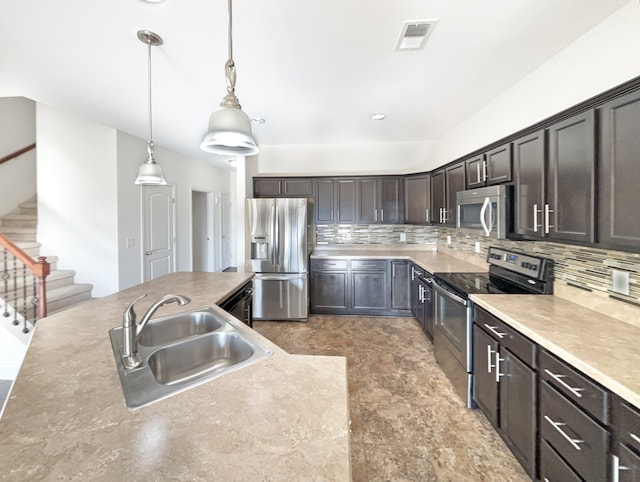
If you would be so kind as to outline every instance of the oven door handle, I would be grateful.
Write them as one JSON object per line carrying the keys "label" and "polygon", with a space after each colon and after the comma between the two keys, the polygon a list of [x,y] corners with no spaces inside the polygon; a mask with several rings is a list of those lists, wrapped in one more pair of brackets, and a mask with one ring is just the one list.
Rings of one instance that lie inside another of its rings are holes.
{"label": "oven door handle", "polygon": [[435,289],[441,294],[462,305],[467,306],[467,301],[459,296],[451,292],[439,284],[436,280],[432,278],[432,284]]}
{"label": "oven door handle", "polygon": [[480,214],[480,220],[484,231],[486,236],[490,236],[493,225],[492,214],[491,210],[489,210],[489,223],[486,222],[486,214],[487,210],[491,205],[491,201],[489,197],[486,197],[482,206]]}

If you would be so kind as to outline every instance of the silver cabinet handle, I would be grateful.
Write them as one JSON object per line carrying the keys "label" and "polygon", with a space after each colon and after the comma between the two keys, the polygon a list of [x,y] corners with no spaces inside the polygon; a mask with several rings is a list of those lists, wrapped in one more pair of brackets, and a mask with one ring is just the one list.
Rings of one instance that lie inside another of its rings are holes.
{"label": "silver cabinet handle", "polygon": [[621,471],[631,470],[629,469],[631,468],[619,464],[619,457],[615,455],[612,455],[612,482],[619,482],[620,472]]}
{"label": "silver cabinet handle", "polygon": [[640,443],[640,437],[636,435],[635,434],[630,432],[629,435],[632,439],[638,443]]}
{"label": "silver cabinet handle", "polygon": [[425,301],[424,294],[424,290],[425,290],[423,286],[421,284],[419,287],[419,301],[422,303],[426,302]]}
{"label": "silver cabinet handle", "polygon": [[585,390],[582,388],[578,388],[572,387],[562,380],[567,375],[562,375],[556,374],[547,369],[543,371],[550,376],[560,384],[567,389],[578,398],[582,397],[581,391]]}
{"label": "silver cabinet handle", "polygon": [[381,213],[381,222],[384,222],[384,209],[382,208],[380,209]]}
{"label": "silver cabinet handle", "polygon": [[482,167],[483,173],[482,180],[483,182],[487,180],[487,162],[485,159],[482,163],[483,167],[483,169]]}
{"label": "silver cabinet handle", "polygon": [[429,223],[429,217],[430,209],[428,208],[426,208],[426,222]]}
{"label": "silver cabinet handle", "polygon": [[484,326],[486,328],[499,338],[502,339],[507,334],[505,333],[501,333],[497,331],[498,326],[489,326],[489,325],[485,323]]}
{"label": "silver cabinet handle", "polygon": [[505,374],[500,373],[500,362],[505,360],[504,358],[500,358],[497,350],[495,353],[495,361],[496,359],[495,366],[495,379],[496,383],[500,383],[500,377],[504,375]]}
{"label": "silver cabinet handle", "polygon": [[147,255],[147,256],[152,254],[152,251],[145,251],[145,255]]}
{"label": "silver cabinet handle", "polygon": [[581,447],[577,444],[584,443],[584,440],[576,439],[572,438],[563,431],[560,427],[568,425],[566,423],[558,422],[553,421],[549,416],[545,415],[544,418],[549,423],[577,450],[581,450]]}
{"label": "silver cabinet handle", "polygon": [[490,374],[492,372],[492,368],[496,365],[492,365],[491,362],[491,357],[493,353],[497,353],[495,351],[491,349],[491,345],[487,345],[487,372]]}
{"label": "silver cabinet handle", "polygon": [[476,165],[477,177],[477,181],[475,182],[480,183],[482,181],[481,176],[480,169],[480,165],[479,161]]}
{"label": "silver cabinet handle", "polygon": [[538,213],[542,212],[542,210],[538,210],[538,205],[534,203],[533,206],[533,230],[534,232],[538,232],[538,225],[537,221]]}
{"label": "silver cabinet handle", "polygon": [[414,267],[412,265],[411,270],[411,279],[412,281],[415,280],[415,276],[416,272]]}
{"label": "silver cabinet handle", "polygon": [[549,205],[550,204],[545,204],[544,212],[545,220],[544,218],[545,224],[545,234],[549,234],[549,228],[556,227],[554,226],[549,224],[549,213],[553,213],[554,211],[555,210],[550,210]]}

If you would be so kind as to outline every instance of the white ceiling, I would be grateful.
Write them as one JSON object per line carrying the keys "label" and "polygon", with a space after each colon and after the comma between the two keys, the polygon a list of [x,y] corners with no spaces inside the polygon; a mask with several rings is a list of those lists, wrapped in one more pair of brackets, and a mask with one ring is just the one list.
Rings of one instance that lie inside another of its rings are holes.
{"label": "white ceiling", "polygon": [[[253,127],[260,145],[430,141],[438,138],[630,0],[325,0],[312,2],[296,0],[235,0],[233,7],[234,56],[238,75],[236,91],[244,110],[252,117],[263,117],[268,122]],[[192,157],[226,165],[226,160],[199,151],[199,144],[207,128],[209,115],[225,94],[224,64],[227,57],[227,2],[223,0],[167,0],[154,4],[139,0],[0,0],[0,96],[24,96],[145,139],[147,135],[147,47],[135,37],[139,29],[150,29],[164,38],[164,45],[152,49],[154,142]],[[405,20],[439,19],[423,51],[394,51]],[[387,119],[378,122],[368,119],[373,112],[386,112]]]}

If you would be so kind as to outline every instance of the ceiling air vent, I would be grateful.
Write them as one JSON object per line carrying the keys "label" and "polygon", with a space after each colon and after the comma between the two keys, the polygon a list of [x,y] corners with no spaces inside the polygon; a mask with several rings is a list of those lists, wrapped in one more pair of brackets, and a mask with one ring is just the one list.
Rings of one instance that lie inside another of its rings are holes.
{"label": "ceiling air vent", "polygon": [[431,20],[427,20],[407,21],[403,24],[399,38],[396,46],[396,50],[415,50],[422,49],[435,26],[437,22],[436,18]]}

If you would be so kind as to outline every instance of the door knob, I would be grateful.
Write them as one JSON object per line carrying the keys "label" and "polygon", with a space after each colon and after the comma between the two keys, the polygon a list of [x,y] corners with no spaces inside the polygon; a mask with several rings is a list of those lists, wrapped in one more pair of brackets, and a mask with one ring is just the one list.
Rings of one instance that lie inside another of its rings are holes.
{"label": "door knob", "polygon": [[152,251],[145,251],[145,255],[151,255],[152,253]]}

